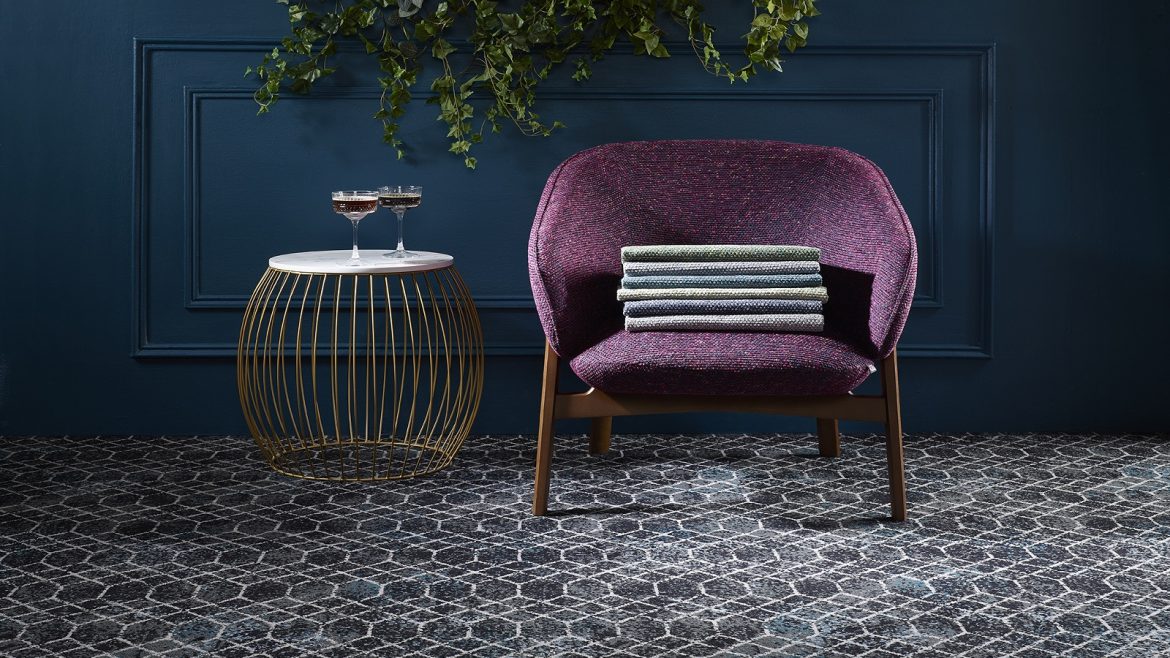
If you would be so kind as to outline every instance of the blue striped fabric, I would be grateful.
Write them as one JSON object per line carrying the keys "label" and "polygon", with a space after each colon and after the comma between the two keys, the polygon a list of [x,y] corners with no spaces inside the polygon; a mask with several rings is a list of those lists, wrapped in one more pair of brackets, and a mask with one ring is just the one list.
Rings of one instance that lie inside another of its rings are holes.
{"label": "blue striped fabric", "polygon": [[623,313],[629,317],[642,317],[662,315],[713,315],[724,314],[735,315],[758,314],[818,314],[823,312],[823,302],[808,300],[763,299],[721,300],[696,300],[662,299],[660,300],[632,301],[624,303]]}
{"label": "blue striped fabric", "polygon": [[642,276],[624,277],[621,282],[623,288],[630,289],[708,288],[774,288],[813,287],[823,285],[821,274],[794,274],[762,275],[752,274],[750,275],[735,275],[713,276],[700,275],[692,276]]}

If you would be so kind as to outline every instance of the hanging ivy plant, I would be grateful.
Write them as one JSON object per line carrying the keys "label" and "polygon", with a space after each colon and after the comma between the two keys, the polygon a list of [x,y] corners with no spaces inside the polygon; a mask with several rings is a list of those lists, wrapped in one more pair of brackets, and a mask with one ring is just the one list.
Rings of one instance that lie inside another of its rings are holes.
{"label": "hanging ivy plant", "polygon": [[[435,95],[426,101],[439,106],[439,118],[447,125],[451,152],[462,156],[467,167],[477,166],[470,149],[482,140],[486,129],[496,133],[508,122],[526,135],[547,136],[563,124],[546,121],[534,111],[537,86],[560,66],[571,61],[573,79],[583,83],[591,77],[591,65],[601,60],[620,38],[630,43],[636,54],[660,58],[671,56],[663,42],[665,20],[681,24],[703,69],[734,82],[747,80],[760,71],[781,71],[781,50],[794,51],[807,43],[807,18],[818,14],[814,0],[752,0],[753,17],[744,36],[743,65],[728,64],[714,44],[714,28],[702,19],[703,5],[697,0],[526,0],[512,11],[502,11],[499,2],[486,0],[319,0],[290,4],[288,0],[276,0],[289,6],[291,35],[246,74],[256,74],[261,82],[254,96],[261,114],[268,112],[285,88],[297,93],[308,93],[317,81],[334,73],[339,43],[356,42],[379,63],[378,83],[383,91],[374,117],[382,123],[383,138],[402,158],[407,147],[401,137],[399,120],[413,96],[427,55],[438,62],[438,73],[428,86]],[[468,35],[466,47],[457,50],[452,34]]]}

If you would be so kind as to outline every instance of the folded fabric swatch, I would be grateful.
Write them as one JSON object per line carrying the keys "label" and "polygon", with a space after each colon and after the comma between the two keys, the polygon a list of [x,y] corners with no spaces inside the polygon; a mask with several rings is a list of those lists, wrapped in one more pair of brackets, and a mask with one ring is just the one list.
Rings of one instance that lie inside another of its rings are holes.
{"label": "folded fabric swatch", "polygon": [[781,261],[787,260],[808,261],[820,261],[820,249],[812,247],[785,245],[647,245],[622,247],[621,258],[623,262],[656,261]]}
{"label": "folded fabric swatch", "polygon": [[820,272],[820,263],[816,261],[730,261],[724,262],[712,261],[672,262],[635,262],[625,262],[623,266],[625,276],[680,275],[727,275],[750,274],[815,274]]}
{"label": "folded fabric swatch", "polygon": [[821,286],[823,282],[820,274],[784,274],[778,275],[666,276],[650,276],[626,277],[621,280],[622,287],[628,289],[659,288],[769,288]]}
{"label": "folded fabric swatch", "polygon": [[819,301],[782,299],[703,300],[685,299],[661,299],[657,300],[633,301],[624,303],[623,312],[627,317],[642,317],[660,315],[710,315],[727,314],[731,315],[754,314],[814,314],[823,312],[823,303]]}
{"label": "folded fabric swatch", "polygon": [[625,329],[630,332],[643,331],[745,331],[768,332],[786,331],[819,332],[823,330],[824,322],[823,316],[819,314],[765,314],[761,315],[678,315],[643,317],[627,317],[625,321]]}
{"label": "folded fabric swatch", "polygon": [[706,299],[710,300],[731,299],[790,299],[824,301],[828,300],[827,289],[822,286],[812,287],[751,288],[685,288],[619,289],[616,296],[619,301],[651,300],[658,299]]}

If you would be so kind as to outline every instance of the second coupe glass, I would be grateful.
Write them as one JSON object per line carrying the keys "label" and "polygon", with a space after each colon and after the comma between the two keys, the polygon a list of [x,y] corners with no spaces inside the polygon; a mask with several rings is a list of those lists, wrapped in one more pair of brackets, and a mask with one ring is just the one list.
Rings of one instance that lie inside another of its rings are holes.
{"label": "second coupe glass", "polygon": [[417,207],[421,204],[422,186],[385,186],[378,189],[378,203],[396,214],[398,226],[398,239],[396,251],[386,253],[382,255],[389,258],[411,258],[418,254],[406,250],[404,244],[404,235],[403,230],[405,210]]}

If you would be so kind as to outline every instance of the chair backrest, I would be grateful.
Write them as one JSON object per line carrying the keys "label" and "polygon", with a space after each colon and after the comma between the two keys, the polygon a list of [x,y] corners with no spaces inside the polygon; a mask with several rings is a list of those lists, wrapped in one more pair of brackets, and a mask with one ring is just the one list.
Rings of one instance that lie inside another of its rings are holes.
{"label": "chair backrest", "polygon": [[541,323],[553,349],[563,358],[573,357],[621,327],[621,308],[615,297],[621,276],[620,248],[632,244],[793,244],[819,247],[831,301],[826,308],[826,331],[835,330],[877,358],[888,355],[897,342],[908,313],[915,282],[917,255],[912,228],[884,173],[870,161],[845,149],[771,141],[740,140],[672,140],[606,144],[574,154],[552,173],[542,194],[529,241],[530,279]]}

